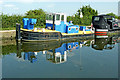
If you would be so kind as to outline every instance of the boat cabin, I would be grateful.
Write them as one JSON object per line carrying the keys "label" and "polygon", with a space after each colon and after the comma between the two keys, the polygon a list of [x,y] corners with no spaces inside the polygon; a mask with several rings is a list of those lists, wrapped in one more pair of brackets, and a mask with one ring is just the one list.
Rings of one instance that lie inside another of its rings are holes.
{"label": "boat cabin", "polygon": [[63,22],[66,22],[66,18],[67,18],[65,14],[63,13],[48,13],[50,14],[46,14],[46,28],[50,29],[55,30],[55,26],[58,25],[60,25],[62,21]]}
{"label": "boat cabin", "polygon": [[79,26],[77,25],[73,25],[72,21],[68,22],[67,23],[67,19],[66,14],[62,13],[50,13],[52,14],[47,14],[46,17],[46,29],[54,30],[58,31],[62,33],[78,33],[79,31]]}

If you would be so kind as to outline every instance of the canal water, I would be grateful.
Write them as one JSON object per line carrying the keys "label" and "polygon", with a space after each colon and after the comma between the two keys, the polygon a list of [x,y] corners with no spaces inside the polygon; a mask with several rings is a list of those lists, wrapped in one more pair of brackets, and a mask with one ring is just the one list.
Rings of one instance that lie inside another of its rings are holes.
{"label": "canal water", "polygon": [[27,42],[17,43],[14,39],[13,41],[12,39],[10,43],[9,40],[5,42],[5,40],[2,45],[2,77],[5,78],[118,78],[118,46],[120,42],[120,37],[118,36],[111,36],[113,37],[99,38],[95,38],[87,40],[67,41],[62,41],[42,42]]}

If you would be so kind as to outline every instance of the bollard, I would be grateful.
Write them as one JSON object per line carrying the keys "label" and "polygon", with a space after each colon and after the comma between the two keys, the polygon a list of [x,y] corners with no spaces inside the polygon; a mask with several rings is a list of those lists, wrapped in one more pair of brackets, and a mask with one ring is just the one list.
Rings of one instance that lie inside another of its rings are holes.
{"label": "bollard", "polygon": [[20,24],[16,23],[16,40],[20,41],[21,40],[20,29]]}

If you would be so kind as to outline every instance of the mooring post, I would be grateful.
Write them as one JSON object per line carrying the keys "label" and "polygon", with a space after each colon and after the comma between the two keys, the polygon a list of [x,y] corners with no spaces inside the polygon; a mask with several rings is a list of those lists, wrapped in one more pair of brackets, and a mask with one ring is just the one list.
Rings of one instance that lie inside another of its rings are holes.
{"label": "mooring post", "polygon": [[55,15],[53,15],[53,30],[55,30]]}
{"label": "mooring post", "polygon": [[20,29],[20,24],[16,23],[16,40],[20,41],[21,40]]}
{"label": "mooring post", "polygon": [[16,53],[18,58],[21,58],[22,57],[21,52],[21,44],[23,43],[16,41],[17,47],[16,45],[17,52]]}

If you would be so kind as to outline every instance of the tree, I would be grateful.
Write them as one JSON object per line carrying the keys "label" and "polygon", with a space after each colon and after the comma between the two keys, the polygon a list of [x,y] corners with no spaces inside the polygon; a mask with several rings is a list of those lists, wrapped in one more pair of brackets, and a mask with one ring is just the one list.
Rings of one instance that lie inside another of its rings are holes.
{"label": "tree", "polygon": [[9,16],[7,15],[1,14],[2,20],[2,28],[5,29],[3,28],[8,29],[13,29],[14,28],[15,30],[16,24],[17,23],[18,23],[22,24],[22,20],[23,16],[19,15],[13,15]]}
{"label": "tree", "polygon": [[83,15],[82,22],[81,20],[82,24],[83,25],[90,25],[92,21],[92,16],[97,16],[98,15],[98,11],[91,8],[89,4],[88,6],[83,6],[81,9],[81,11]]}
{"label": "tree", "polygon": [[118,18],[118,16],[113,13],[109,13],[105,15],[107,15],[114,16],[117,20]]}
{"label": "tree", "polygon": [[37,24],[36,22],[35,28],[36,26],[39,27],[45,27],[46,19],[46,14],[42,9],[38,9],[38,11],[36,8],[35,10],[31,10],[27,11],[26,16],[24,17],[29,18],[36,18],[37,20]]}
{"label": "tree", "polygon": [[118,16],[119,21],[120,20],[120,16]]}
{"label": "tree", "polygon": [[[75,15],[75,17],[68,16],[68,21],[71,20],[72,20],[74,24],[83,25],[90,25],[92,21],[92,16],[97,16],[98,15],[98,11],[91,8],[89,4],[88,6],[83,6],[82,8],[78,9]],[[80,18],[81,12],[83,16],[83,18]]]}

